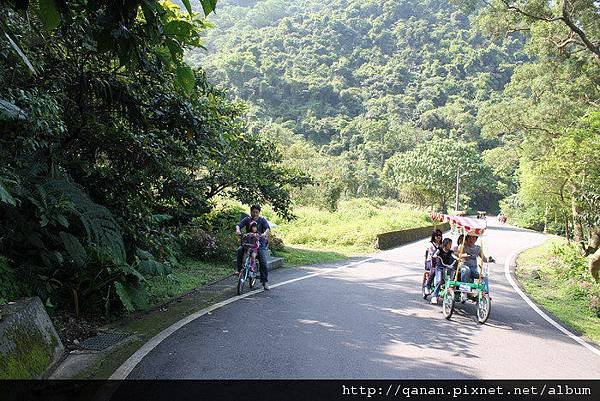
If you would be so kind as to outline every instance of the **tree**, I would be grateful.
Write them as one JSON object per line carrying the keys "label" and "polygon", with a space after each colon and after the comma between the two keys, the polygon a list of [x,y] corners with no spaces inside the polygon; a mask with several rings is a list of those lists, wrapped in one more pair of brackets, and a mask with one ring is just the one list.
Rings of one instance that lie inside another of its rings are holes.
{"label": "tree", "polygon": [[[249,3],[245,1],[231,0],[212,19],[218,29],[208,35],[209,42],[215,43],[209,56],[196,50],[189,53],[188,60],[195,65],[201,65],[228,87],[232,97],[246,101],[262,124],[281,123],[315,145],[318,153],[335,157],[346,171],[335,174],[338,188],[327,187],[340,197],[388,195],[387,189],[382,183],[381,176],[386,160],[434,136],[458,138],[467,142],[476,142],[481,151],[497,146],[500,142],[494,137],[483,138],[478,113],[481,107],[509,82],[515,65],[526,60],[522,38],[489,39],[472,29],[468,16],[457,8],[441,0],[363,2],[358,0],[329,2],[326,7],[319,1],[292,2],[282,8],[278,1]],[[489,202],[492,209],[496,209],[494,196]]]}
{"label": "tree", "polygon": [[386,184],[400,192],[404,186],[410,185],[413,191],[417,191],[425,198],[429,200],[431,206],[435,205],[445,212],[450,201],[454,196],[456,188],[456,172],[458,167],[461,178],[461,190],[467,195],[476,193],[480,189],[489,188],[491,173],[482,160],[475,143],[465,143],[449,139],[434,138],[430,141],[422,144],[411,151],[393,156],[386,163],[383,173]]}
{"label": "tree", "polygon": [[597,1],[591,0],[563,0],[555,2],[548,2],[532,0],[496,0],[489,2],[480,2],[475,0],[458,1],[471,10],[477,10],[481,18],[480,22],[491,31],[498,34],[517,32],[533,32],[532,38],[539,43],[540,48],[546,47],[548,50],[568,55],[581,51],[586,51],[600,64],[600,21],[598,17],[599,7]]}

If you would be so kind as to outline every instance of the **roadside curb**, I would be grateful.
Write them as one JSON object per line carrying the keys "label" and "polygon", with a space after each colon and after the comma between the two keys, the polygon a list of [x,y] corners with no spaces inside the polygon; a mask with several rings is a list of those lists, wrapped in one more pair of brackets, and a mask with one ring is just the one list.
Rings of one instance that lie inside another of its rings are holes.
{"label": "roadside curb", "polygon": [[506,259],[504,269],[506,279],[517,293],[533,310],[545,320],[561,332],[596,355],[600,357],[600,349],[594,344],[582,338],[579,334],[542,307],[533,301],[524,291],[514,274],[514,272],[516,265],[516,260],[519,255],[526,250],[543,244],[545,241],[537,245],[521,247],[515,251]]}
{"label": "roadside curb", "polygon": [[[75,350],[65,354],[54,370],[50,373],[52,378],[57,379],[90,378],[103,378],[109,376],[130,357],[148,342],[152,340],[153,335],[142,341],[143,333],[125,326],[139,322],[158,322],[163,317],[150,315],[159,314],[168,310],[166,317],[170,313],[179,317],[172,321],[173,323],[153,332],[157,335],[173,324],[193,314],[206,310],[223,301],[229,299],[235,295],[235,282],[232,282],[234,275],[230,275],[213,281],[201,287],[196,288],[153,307],[146,311],[135,313],[115,323],[118,330],[131,334],[126,339],[102,351]],[[371,255],[351,257],[343,260],[333,261],[310,265],[284,266],[270,270],[306,269],[311,276],[310,268],[318,268],[320,272],[335,270],[341,266],[362,261]],[[192,305],[185,306],[186,313],[172,311],[187,303]],[[120,363],[109,372],[106,367],[115,363]],[[262,289],[246,293],[252,295],[257,295]],[[274,288],[280,286],[278,282],[270,287]],[[108,332],[116,327],[109,327]]]}

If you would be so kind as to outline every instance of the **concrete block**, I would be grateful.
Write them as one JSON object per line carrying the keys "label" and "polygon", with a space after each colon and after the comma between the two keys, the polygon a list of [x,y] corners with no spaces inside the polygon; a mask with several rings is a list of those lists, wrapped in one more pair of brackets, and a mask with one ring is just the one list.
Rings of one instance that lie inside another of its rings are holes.
{"label": "concrete block", "polygon": [[442,231],[446,231],[450,228],[448,223],[432,226],[421,227],[378,234],[377,237],[376,244],[377,248],[382,250],[389,249],[400,246],[407,243],[430,237],[431,234],[434,229],[441,229]]}
{"label": "concrete block", "polygon": [[62,357],[64,352],[64,347],[40,299],[35,297],[18,300],[13,304],[0,306],[0,353],[0,379],[18,379],[43,378]]}
{"label": "concrete block", "polygon": [[[271,249],[267,248],[266,252],[267,258],[267,270],[270,271],[284,266],[284,258],[280,257],[273,256],[272,253]],[[233,265],[235,269],[237,263],[234,259],[233,264]]]}
{"label": "concrete block", "polygon": [[268,270],[269,271],[282,267],[283,267],[284,263],[284,258],[280,257],[276,257],[270,256],[267,258]]}

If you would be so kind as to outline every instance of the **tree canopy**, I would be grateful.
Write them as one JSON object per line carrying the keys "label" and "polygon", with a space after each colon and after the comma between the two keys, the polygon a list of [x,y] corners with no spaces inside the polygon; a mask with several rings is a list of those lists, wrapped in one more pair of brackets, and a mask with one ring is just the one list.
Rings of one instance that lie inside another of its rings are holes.
{"label": "tree canopy", "polygon": [[[594,138],[599,131],[590,124],[599,108],[599,64],[600,24],[598,1],[450,1],[334,1],[326,4],[311,0],[291,4],[281,0],[250,1],[224,0],[219,14],[211,19],[218,29],[210,33],[209,57],[194,50],[186,56],[191,64],[207,66],[210,74],[231,89],[231,95],[248,103],[254,119],[253,129],[278,138],[283,129],[262,129],[277,125],[304,139],[316,157],[330,157],[338,168],[327,173],[338,178],[331,180],[317,171],[322,191],[334,195],[331,199],[358,196],[389,196],[445,209],[447,201],[433,186],[444,187],[451,193],[455,179],[451,174],[436,176],[436,180],[428,180],[431,171],[416,171],[407,160],[420,161],[414,148],[424,152],[447,140],[474,147],[485,175],[491,179],[484,188],[464,182],[461,208],[497,210],[499,201],[505,213],[526,226],[542,228],[584,241],[593,238],[596,227],[587,216],[592,189],[588,184],[599,162],[584,155],[587,140],[574,140],[575,132],[587,132]],[[575,169],[585,159],[587,168],[565,174],[563,165]],[[296,194],[303,202],[314,198],[308,189]],[[440,165],[450,162],[437,155]]]}

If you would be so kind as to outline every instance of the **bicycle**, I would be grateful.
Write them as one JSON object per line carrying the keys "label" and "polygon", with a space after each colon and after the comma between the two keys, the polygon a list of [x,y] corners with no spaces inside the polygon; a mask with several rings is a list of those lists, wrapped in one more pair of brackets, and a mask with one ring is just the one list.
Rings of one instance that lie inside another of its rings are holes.
{"label": "bicycle", "polygon": [[242,245],[244,248],[244,263],[242,269],[239,274],[238,278],[237,289],[237,294],[240,295],[243,293],[244,287],[247,281],[251,290],[253,289],[256,281],[257,273],[256,262],[256,258],[252,258],[252,254],[253,248],[256,244],[248,243],[243,243]]}

